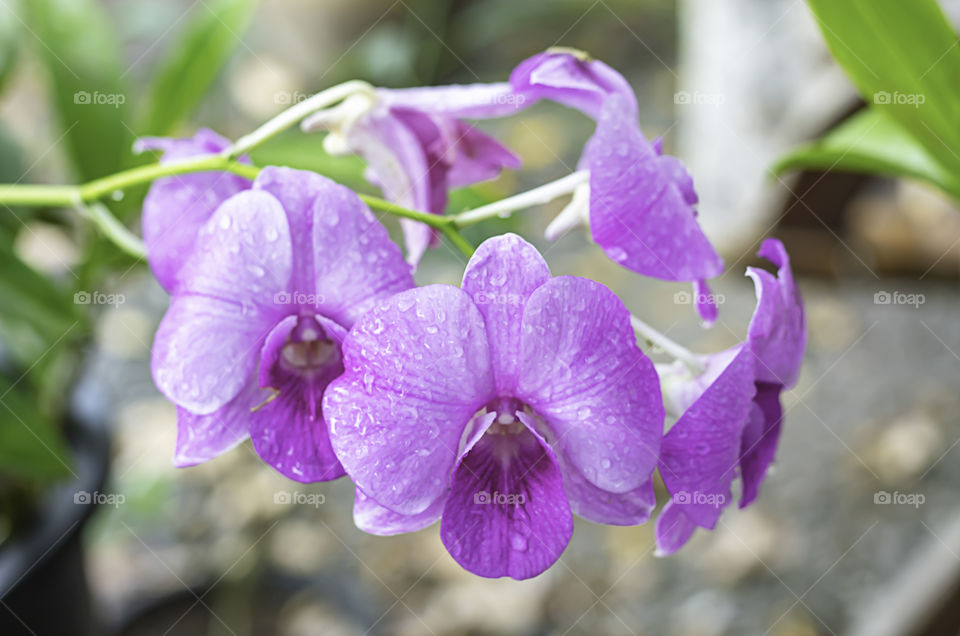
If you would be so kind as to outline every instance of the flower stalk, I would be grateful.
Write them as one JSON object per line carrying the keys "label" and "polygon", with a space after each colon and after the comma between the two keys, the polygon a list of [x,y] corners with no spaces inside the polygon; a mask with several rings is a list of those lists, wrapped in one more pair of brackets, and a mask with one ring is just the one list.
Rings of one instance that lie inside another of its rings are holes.
{"label": "flower stalk", "polygon": [[450,217],[458,228],[466,227],[494,217],[508,218],[514,211],[548,203],[560,197],[571,193],[580,185],[589,182],[589,171],[580,170],[559,179],[493,203],[459,213]]}
{"label": "flower stalk", "polygon": [[339,102],[356,93],[373,93],[373,88],[369,83],[359,80],[352,80],[334,86],[315,94],[285,110],[250,133],[237,140],[231,147],[224,150],[221,154],[226,159],[234,159],[256,147],[280,133],[294,126],[313,113]]}
{"label": "flower stalk", "polygon": [[694,375],[700,375],[704,370],[704,365],[694,353],[677,343],[636,316],[631,315],[630,321],[634,331],[651,345],[661,350],[675,359],[680,361],[686,365]]}

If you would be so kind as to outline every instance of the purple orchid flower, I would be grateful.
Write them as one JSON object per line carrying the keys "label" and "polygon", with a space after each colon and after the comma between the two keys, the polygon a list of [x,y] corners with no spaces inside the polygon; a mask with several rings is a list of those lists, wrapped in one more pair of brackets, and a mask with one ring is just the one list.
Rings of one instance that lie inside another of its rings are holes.
{"label": "purple orchid flower", "polygon": [[597,127],[580,161],[580,168],[590,170],[588,195],[575,196],[572,204],[548,230],[548,238],[553,240],[575,225],[586,220],[594,240],[612,260],[640,274],[666,280],[695,282],[698,302],[695,307],[707,323],[716,319],[716,306],[704,280],[722,274],[724,264],[698,225],[694,207],[698,200],[690,175],[677,158],[661,154],[661,141],[649,142],[639,128],[637,102],[629,83],[617,72],[599,60],[591,59],[584,53],[553,49],[524,60],[511,74],[510,81],[517,93],[527,98],[526,104],[545,98],[579,110],[597,121]]}
{"label": "purple orchid flower", "polygon": [[[446,208],[449,190],[496,178],[503,168],[519,169],[520,160],[492,137],[461,121],[461,117],[494,117],[517,110],[508,85],[479,85],[390,90],[377,88],[372,96],[358,95],[344,102],[343,108],[320,112],[303,123],[306,130],[327,129],[333,133],[328,137],[327,148],[335,154],[356,153],[368,163],[367,178],[381,189],[388,200],[412,209],[442,215]],[[438,236],[428,225],[403,218],[401,224],[407,249],[407,261],[416,266],[428,247],[438,243]],[[452,111],[444,112],[437,104],[444,104]]]}
{"label": "purple orchid flower", "polygon": [[159,390],[178,406],[178,434],[174,465],[187,466],[211,459],[251,437],[254,449],[264,460],[287,477],[304,483],[337,478],[344,473],[332,450],[319,403],[327,385],[344,370],[341,346],[348,329],[375,302],[414,285],[410,270],[384,228],[353,192],[311,172],[269,167],[263,169],[251,187],[222,203],[199,231],[196,249],[184,264],[170,306],[155,336],[152,359],[152,374]]}
{"label": "purple orchid flower", "polygon": [[[156,180],[150,188],[143,204],[142,231],[147,251],[147,259],[153,273],[166,291],[173,292],[177,286],[180,268],[192,251],[199,229],[211,216],[220,204],[233,195],[252,186],[250,180],[225,172],[199,172],[167,177]],[[198,156],[218,153],[231,145],[230,141],[208,129],[199,129],[192,138],[180,139],[149,137],[138,139],[134,147],[135,152],[162,150],[161,164]],[[249,159],[241,158],[242,162],[249,163]]]}
{"label": "purple orchid flower", "polygon": [[467,266],[461,289],[446,285],[432,285],[404,292],[378,304],[358,321],[343,343],[345,373],[328,387],[323,404],[335,453],[356,485],[355,523],[375,535],[417,531],[442,518],[440,536],[454,560],[480,576],[526,578],[539,574],[557,560],[572,536],[572,512],[595,522],[627,525],[645,522],[655,504],[651,476],[660,443],[664,413],[656,374],[649,359],[637,348],[627,309],[617,297],[599,283],[571,276],[552,278],[540,253],[522,239],[509,233],[483,242]]}
{"label": "purple orchid flower", "polygon": [[732,501],[730,487],[738,466],[742,487],[740,507],[745,507],[754,501],[776,451],[782,423],[780,392],[795,385],[806,344],[806,328],[801,296],[794,281],[787,252],[778,240],[766,239],[758,253],[778,267],[777,275],[755,268],[748,268],[748,275],[755,281],[758,303],[748,329],[747,341],[725,352],[700,357],[706,371],[693,379],[681,362],[659,369],[669,411],[683,414],[664,437],[659,466],[663,480],[672,497],[657,519],[656,534],[659,554],[670,554],[689,541],[696,527],[714,528],[724,507]]}

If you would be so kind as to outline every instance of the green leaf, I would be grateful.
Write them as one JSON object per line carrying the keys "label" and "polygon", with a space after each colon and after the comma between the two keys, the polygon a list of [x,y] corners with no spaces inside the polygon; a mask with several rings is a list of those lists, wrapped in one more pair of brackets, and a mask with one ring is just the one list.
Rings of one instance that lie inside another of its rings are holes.
{"label": "green leaf", "polygon": [[886,113],[917,139],[930,155],[952,172],[960,173],[960,52],[957,35],[935,0],[808,0],[833,55],[851,78],[867,102]]}
{"label": "green leaf", "polygon": [[69,475],[71,458],[61,431],[52,420],[40,413],[31,397],[30,387],[24,379],[13,382],[0,376],[0,475],[44,482]]}
{"label": "green leaf", "polygon": [[184,31],[172,47],[170,55],[160,63],[150,89],[143,132],[156,135],[167,135],[196,108],[206,91],[241,40],[241,36],[245,30],[257,5],[257,0],[209,0],[196,6]]}
{"label": "green leaf", "polygon": [[17,0],[6,0],[0,4],[0,89],[5,84],[15,66],[16,61],[23,38],[24,25],[20,17],[21,3]]}
{"label": "green leaf", "polygon": [[816,142],[797,149],[778,161],[773,170],[778,174],[792,169],[803,168],[828,171],[834,170],[908,177],[926,181],[960,200],[960,174],[952,173],[937,162],[913,136],[883,112],[875,109],[868,109],[858,113]]}
{"label": "green leaf", "polygon": [[0,341],[22,367],[40,370],[44,368],[43,362],[53,360],[52,349],[71,342],[86,331],[85,319],[71,295],[28,266],[8,249],[0,249],[0,270],[3,274],[0,278]]}
{"label": "green leaf", "polygon": [[102,8],[95,0],[32,0],[28,3],[33,28],[38,39],[37,48],[43,59],[50,78],[54,104],[74,167],[81,179],[88,180],[114,172],[129,160],[133,135],[126,126],[129,94],[122,81],[125,71],[114,30]]}

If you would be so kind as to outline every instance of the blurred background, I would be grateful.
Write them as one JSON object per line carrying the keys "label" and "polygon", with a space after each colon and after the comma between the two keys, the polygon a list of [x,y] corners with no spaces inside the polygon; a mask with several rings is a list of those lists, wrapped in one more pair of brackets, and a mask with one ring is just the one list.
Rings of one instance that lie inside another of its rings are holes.
{"label": "blurred background", "polygon": [[[743,339],[754,304],[753,286],[743,273],[765,235],[785,240],[805,298],[811,342],[799,385],[785,396],[786,422],[777,463],[757,503],[746,510],[728,509],[714,533],[701,532],[675,557],[654,558],[653,523],[625,529],[578,521],[573,541],[555,567],[531,581],[483,580],[464,571],[443,550],[436,526],[414,535],[374,538],[353,527],[350,483],[296,485],[260,462],[248,444],[198,468],[171,467],[176,415],[151,382],[148,362],[153,333],[169,301],[143,263],[123,256],[70,210],[0,209],[0,425],[0,610],[31,605],[40,618],[70,621],[58,632],[3,613],[0,632],[141,635],[669,634],[679,636],[864,634],[956,634],[960,609],[960,394],[956,389],[960,366],[960,213],[942,193],[916,182],[834,172],[794,171],[778,177],[770,168],[797,144],[817,137],[864,107],[857,93],[830,56],[803,0],[385,0],[264,0],[258,3],[212,0],[0,0],[0,182],[75,183],[148,161],[131,154],[131,141],[144,134],[190,135],[202,125],[235,139],[297,100],[352,77],[389,87],[502,80],[520,60],[555,44],[583,49],[623,72],[637,91],[643,129],[688,163],[700,193],[702,223],[725,257],[729,270],[712,285],[723,300],[718,324],[704,331],[681,285],[640,278],[608,261],[583,232],[548,245],[540,237],[562,202],[469,229],[472,242],[510,229],[532,238],[557,273],[589,276],[613,288],[633,312],[697,352],[716,352]],[[577,113],[543,103],[510,120],[481,123],[523,158],[524,170],[455,194],[451,210],[475,206],[565,175],[573,169],[594,124]],[[254,161],[312,168],[366,193],[360,160],[325,157],[320,137],[291,132],[254,152]],[[424,257],[417,282],[458,282],[465,262],[444,244]],[[110,208],[135,229],[143,192],[126,192]],[[114,96],[103,103],[76,101],[83,92]],[[170,69],[192,68],[186,83]],[[942,3],[957,16],[958,1]]]}

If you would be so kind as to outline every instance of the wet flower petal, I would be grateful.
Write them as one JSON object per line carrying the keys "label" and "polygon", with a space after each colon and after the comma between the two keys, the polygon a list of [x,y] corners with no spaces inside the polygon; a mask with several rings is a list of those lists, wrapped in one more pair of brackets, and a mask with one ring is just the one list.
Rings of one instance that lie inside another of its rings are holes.
{"label": "wet flower petal", "polygon": [[[158,329],[153,346],[151,367],[156,385],[170,400],[196,414],[211,413],[224,405],[239,393],[256,366],[261,342],[281,315],[274,303],[274,291],[285,289],[291,272],[291,252],[288,226],[283,209],[277,200],[267,193],[250,190],[239,193],[224,203],[201,230],[196,251],[181,271],[181,285]],[[260,239],[268,230],[281,237],[274,243],[265,245]]]}
{"label": "wet flower petal", "polygon": [[454,471],[451,489],[441,520],[441,539],[453,558],[467,570],[484,577],[509,576],[516,579],[525,579],[538,575],[555,562],[568,544],[573,532],[573,519],[563,488],[563,482],[553,451],[538,435],[528,429],[519,435],[484,435],[462,457]]}
{"label": "wet flower petal", "polygon": [[613,95],[607,99],[598,121],[596,132],[587,145],[585,155],[590,172],[590,228],[594,239],[611,259],[627,268],[647,276],[676,281],[695,281],[714,277],[722,273],[723,264],[699,226],[682,182],[676,180],[674,163],[666,163],[643,136],[620,95]]}
{"label": "wet flower petal", "polygon": [[393,511],[379,504],[373,499],[364,494],[360,489],[356,489],[353,513],[354,524],[360,529],[371,534],[385,536],[418,531],[427,527],[439,520],[447,498],[443,495],[426,508],[423,512],[411,515],[404,515]]}
{"label": "wet flower petal", "polygon": [[625,306],[611,291],[596,282],[574,277],[558,277],[547,282],[530,296],[523,318],[517,397],[530,405],[545,419],[556,438],[549,440],[591,484],[609,492],[623,493],[636,489],[646,482],[657,461],[664,417],[658,379],[652,363],[638,348]]}
{"label": "wet flower petal", "polygon": [[522,62],[511,73],[510,82],[518,94],[526,96],[532,100],[548,99],[582,111],[589,117],[597,119],[607,98],[613,95],[620,95],[628,115],[636,119],[638,112],[633,90],[622,75],[601,61],[589,58],[586,54],[558,48],[538,54]]}
{"label": "wet flower petal", "polygon": [[[698,526],[710,529],[714,527],[723,509],[731,500],[730,485],[740,458],[741,436],[750,414],[755,391],[753,379],[753,358],[748,346],[741,345],[714,357],[723,370],[717,377],[691,405],[664,437],[659,466],[664,483],[671,495],[675,514],[682,514],[690,522]],[[659,548],[663,553],[678,547],[662,543]]]}
{"label": "wet flower petal", "polygon": [[521,343],[521,325],[524,309],[531,294],[550,279],[549,268],[537,250],[516,234],[506,234],[486,241],[479,247],[465,269],[462,288],[471,298],[483,316],[489,341],[492,366],[498,393],[509,394],[516,390],[517,376]]}
{"label": "wet flower petal", "polygon": [[757,380],[792,387],[796,382],[806,345],[806,333],[805,318],[801,296],[793,278],[789,257],[782,243],[775,239],[765,239],[758,254],[771,261],[778,269],[776,277],[765,270],[751,267],[747,269],[748,275],[754,280],[758,303],[748,329],[748,339],[758,359]]}
{"label": "wet flower petal", "polygon": [[759,489],[769,467],[773,462],[779,440],[783,413],[779,398],[782,386],[764,383],[757,383],[753,406],[747,424],[744,429],[741,442],[740,470],[742,485],[740,508],[745,507],[754,501],[759,493]]}
{"label": "wet flower petal", "polygon": [[380,504],[402,514],[419,514],[447,490],[463,432],[475,412],[494,395],[488,343],[481,314],[464,292],[452,286],[434,285],[404,292],[378,304],[358,321],[344,343],[345,374],[327,388],[322,409],[329,423],[334,450],[355,484]]}
{"label": "wet flower petal", "polygon": [[[142,231],[147,250],[147,259],[153,273],[162,286],[170,293],[175,289],[180,268],[192,252],[199,228],[207,221],[221,203],[233,195],[252,186],[250,180],[225,172],[199,172],[167,177],[156,180],[150,187],[143,204]],[[203,155],[218,153],[230,145],[230,141],[207,129],[199,129],[192,139],[140,138],[135,145],[135,151],[160,150],[164,153],[160,163],[167,163]]]}

